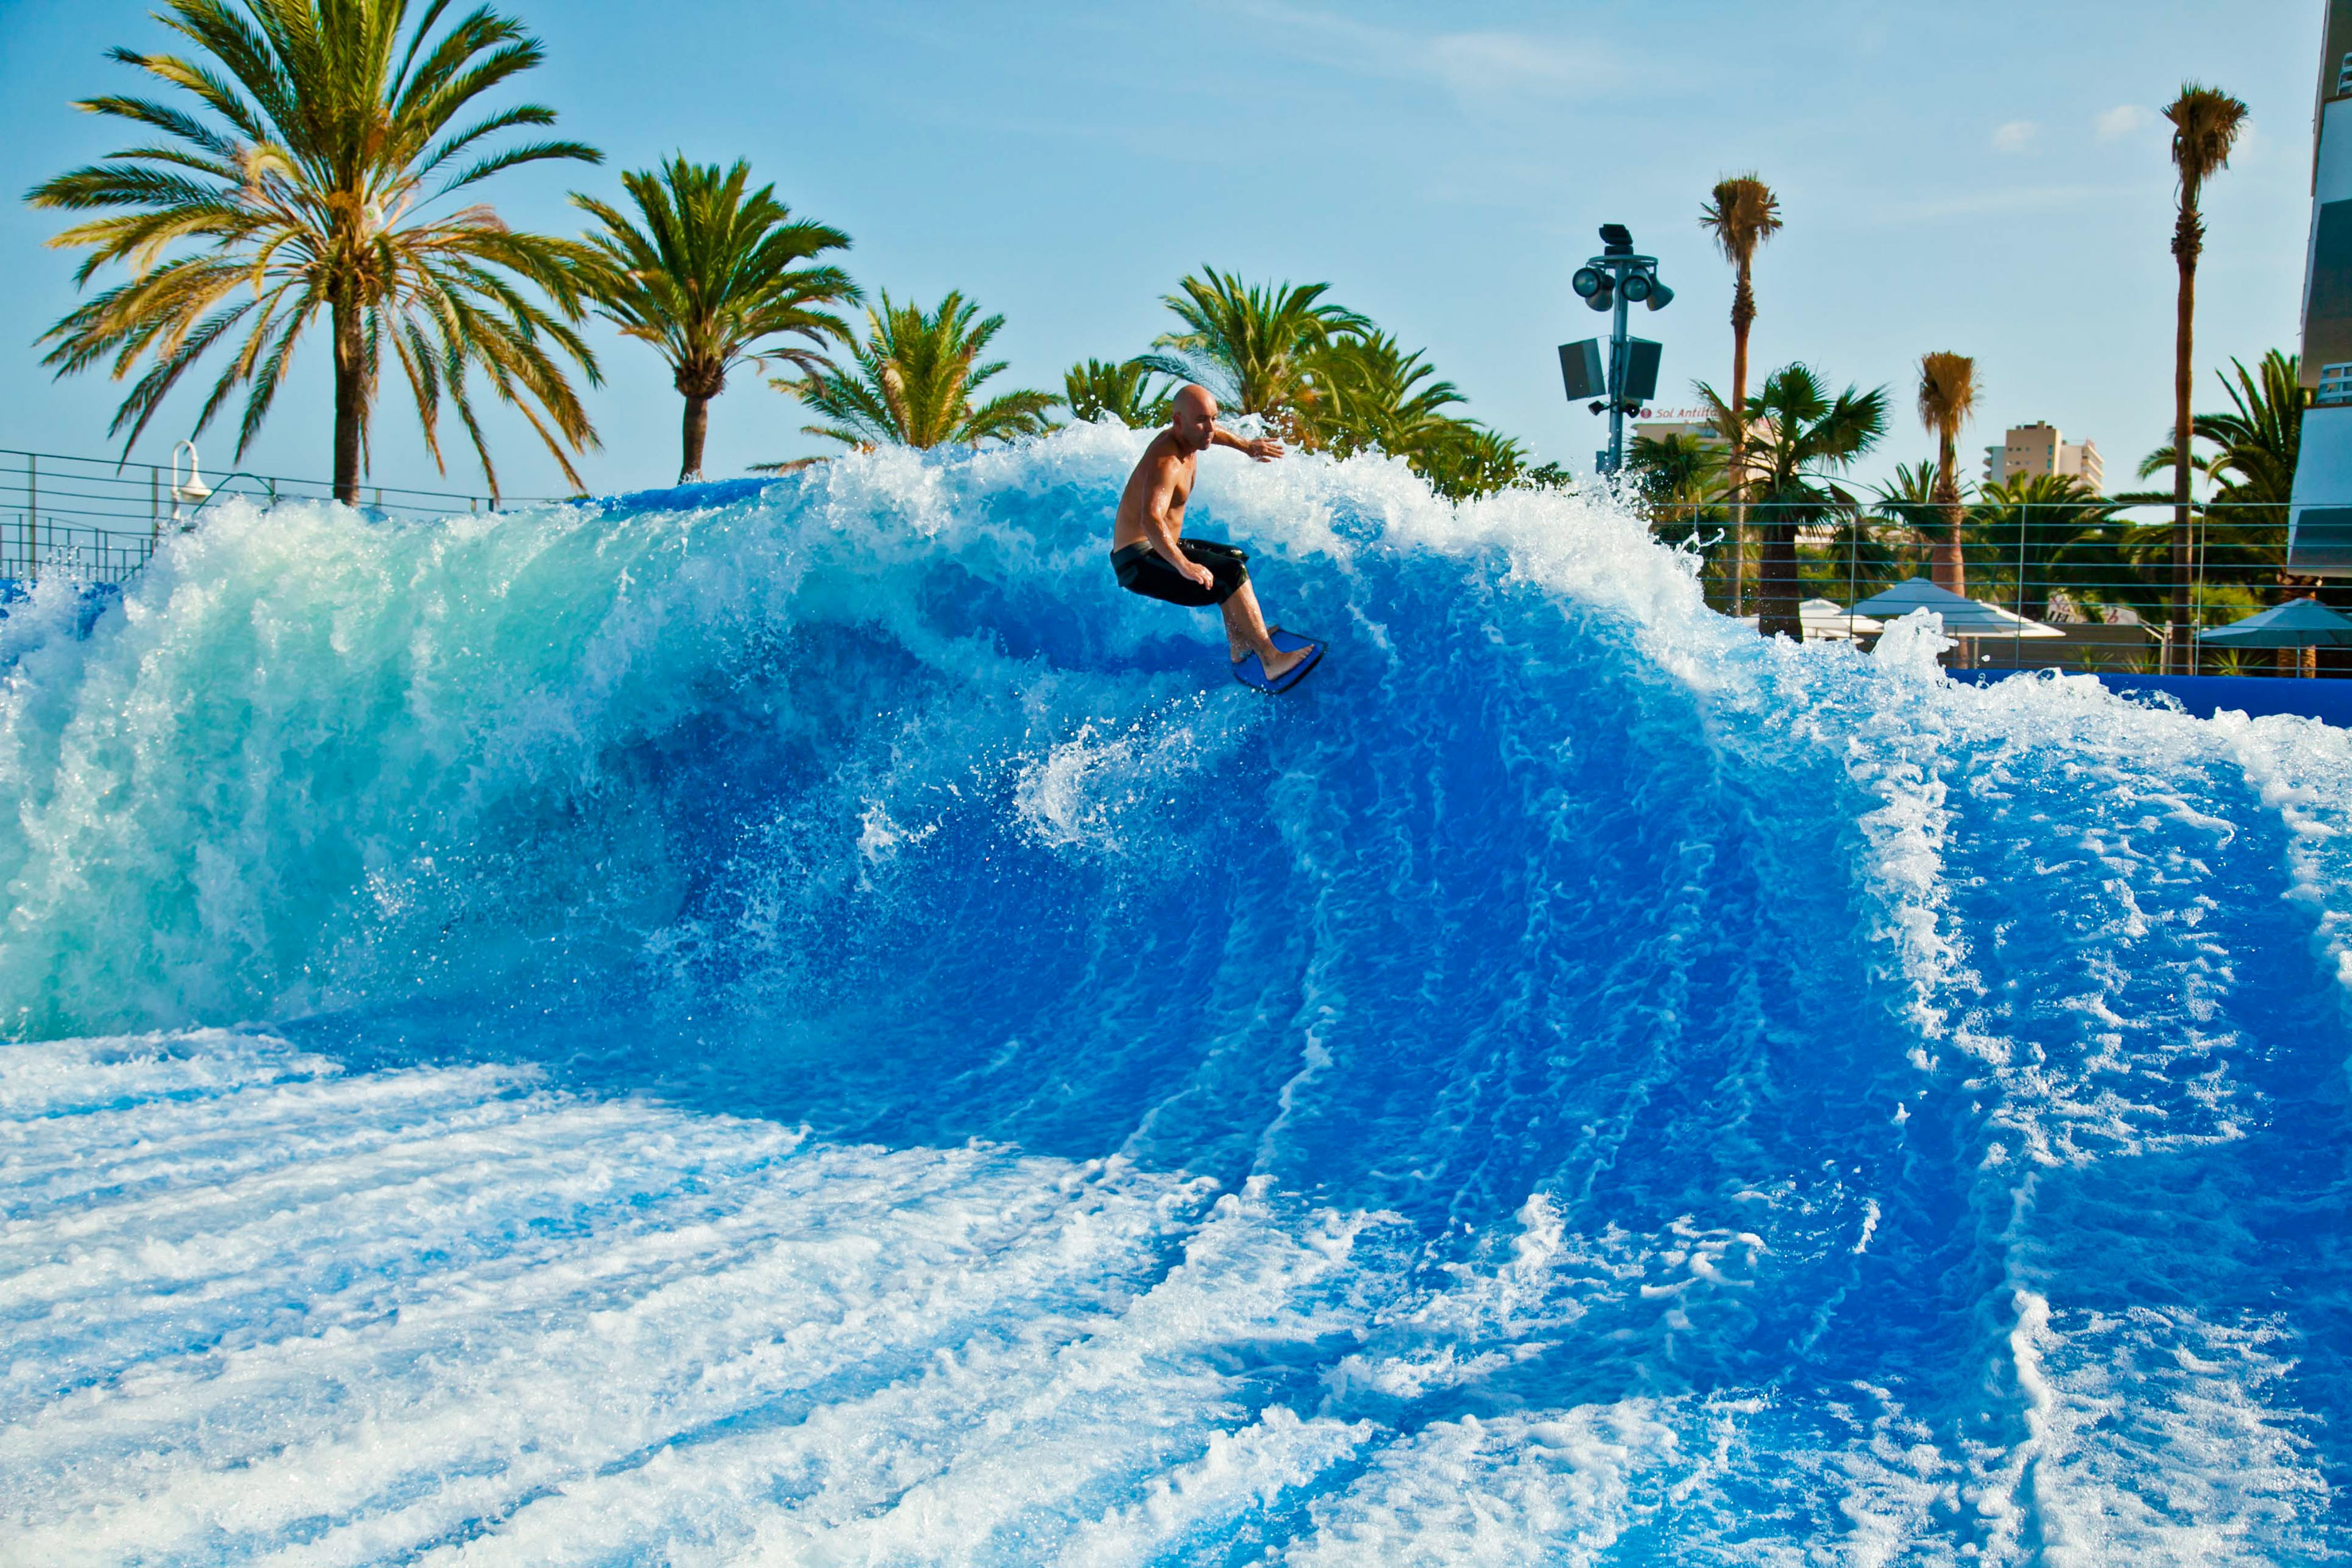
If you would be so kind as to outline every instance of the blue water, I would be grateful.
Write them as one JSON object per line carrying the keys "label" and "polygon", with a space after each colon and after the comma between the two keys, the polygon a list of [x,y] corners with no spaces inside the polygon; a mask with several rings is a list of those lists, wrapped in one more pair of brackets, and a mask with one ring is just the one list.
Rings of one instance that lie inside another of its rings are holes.
{"label": "blue water", "polygon": [[1113,1563],[2284,1563],[2339,1554],[2347,1531],[2347,984],[2352,982],[2352,736],[2298,717],[2189,719],[2068,679],[1953,686],[1924,622],[1897,626],[1874,653],[1767,644],[1705,611],[1685,563],[1602,504],[1518,493],[1454,509],[1387,461],[1206,459],[1192,529],[1245,542],[1273,617],[1332,640],[1324,667],[1278,701],[1229,682],[1213,618],[1118,593],[1104,563],[1106,514],[1141,438],[1089,429],[956,458],[857,455],[764,488],[405,527],[311,507],[224,514],[170,547],[84,637],[46,588],[0,623],[1,878],[0,1530],[24,1562]]}

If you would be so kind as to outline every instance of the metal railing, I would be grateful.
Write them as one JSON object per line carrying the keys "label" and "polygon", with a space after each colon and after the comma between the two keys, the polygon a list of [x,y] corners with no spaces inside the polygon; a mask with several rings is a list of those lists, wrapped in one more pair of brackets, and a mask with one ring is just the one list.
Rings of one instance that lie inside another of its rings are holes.
{"label": "metal railing", "polygon": [[[2204,643],[2205,633],[2294,598],[2309,598],[2352,616],[2352,580],[2289,572],[2284,507],[2265,504],[2197,503],[2189,528],[2185,583],[2177,582],[2172,503],[2091,499],[2019,503],[1994,498],[1966,504],[1962,529],[1963,593],[2020,619],[2006,632],[1966,636],[1945,662],[1993,667],[2352,677],[2352,648],[2239,649]],[[1654,534],[1701,556],[1702,581],[1710,606],[1728,615],[1756,616],[1767,547],[1793,556],[1800,599],[1825,599],[1846,610],[1913,578],[1936,578],[1936,554],[1948,528],[1926,506],[1853,508],[1748,504],[1735,596],[1732,515],[1727,503],[1648,503]],[[1808,636],[1873,638],[1876,631],[1849,616],[1843,631],[1826,611],[1807,621]]]}
{"label": "metal railing", "polygon": [[[237,472],[205,485],[201,497],[183,488],[194,464],[176,474],[172,466],[0,448],[0,580],[24,585],[52,578],[83,584],[121,583],[142,567],[164,535],[198,523],[205,512],[236,497],[266,506],[294,500],[328,500],[334,492],[331,482]],[[556,499],[369,485],[362,488],[362,506],[385,517],[425,519]]]}

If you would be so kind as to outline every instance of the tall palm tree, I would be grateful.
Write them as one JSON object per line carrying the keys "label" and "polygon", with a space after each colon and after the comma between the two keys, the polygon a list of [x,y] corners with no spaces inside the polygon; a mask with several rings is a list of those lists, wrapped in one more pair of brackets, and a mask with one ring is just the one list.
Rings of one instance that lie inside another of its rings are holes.
{"label": "tall palm tree", "polygon": [[1002,315],[978,319],[978,307],[952,290],[934,310],[894,303],[885,291],[878,308],[869,308],[866,337],[850,346],[851,368],[819,366],[796,378],[773,378],[772,382],[832,423],[804,426],[804,432],[856,446],[898,444],[925,448],[1039,434],[1048,428],[1047,413],[1061,401],[1044,392],[1016,390],[975,404],[976,390],[1007,368],[1003,361],[982,362],[980,357],[1004,323]]}
{"label": "tall palm tree", "polygon": [[1801,641],[1801,591],[1794,539],[1798,527],[1853,506],[1853,497],[1821,477],[1846,467],[1878,444],[1887,427],[1888,407],[1885,388],[1861,392],[1850,386],[1833,397],[1814,371],[1801,363],[1776,371],[1748,406],[1747,423],[1758,442],[1748,455],[1750,489],[1765,515],[1759,577],[1759,631],[1766,638],[1781,632]]}
{"label": "tall palm tree", "polygon": [[621,177],[638,220],[597,199],[577,193],[571,199],[603,225],[589,236],[602,261],[584,278],[597,311],[630,337],[653,344],[672,368],[674,386],[684,399],[680,483],[701,479],[709,402],[725,389],[728,373],[739,364],[782,361],[807,373],[824,363],[821,344],[850,340],[847,325],[825,308],[858,301],[860,291],[838,266],[804,264],[825,252],[848,248],[850,241],[839,229],[793,217],[769,184],[748,193],[749,165],[740,159],[730,169],[690,163],[680,154],[654,171],[627,172]]}
{"label": "tall palm tree", "polygon": [[1921,423],[1937,435],[1938,449],[1935,501],[1941,512],[1942,529],[1933,551],[1932,579],[1937,586],[1958,594],[1967,593],[1964,551],[1965,514],[1957,469],[1957,444],[1959,432],[1971,414],[1979,389],[1973,359],[1954,352],[1939,350],[1921,356],[1916,405]]}
{"label": "tall palm tree", "polygon": [[1169,423],[1173,391],[1165,382],[1154,382],[1152,368],[1140,358],[1115,362],[1089,359],[1066,371],[1064,401],[1079,421],[1095,421],[1108,416],[1131,429],[1152,428]]}
{"label": "tall palm tree", "polygon": [[1163,298],[1183,328],[1155,340],[1155,347],[1177,352],[1146,357],[1150,368],[1205,385],[1231,413],[1264,414],[1297,423],[1313,393],[1307,361],[1339,330],[1370,331],[1369,319],[1323,299],[1329,284],[1244,286],[1238,277],[1204,267],[1202,275],[1181,278],[1178,293]]}
{"label": "tall palm tree", "polygon": [[[1735,413],[1746,408],[1749,331],[1757,314],[1751,270],[1757,250],[1783,226],[1776,194],[1752,172],[1719,180],[1698,220],[1735,271],[1736,286],[1729,317],[1735,340],[1729,407]],[[1729,473],[1733,483],[1732,588],[1733,614],[1740,612],[1745,573],[1746,430],[1736,419],[1724,434],[1732,447]]]}
{"label": "tall palm tree", "polygon": [[[195,47],[193,58],[116,49],[112,57],[196,100],[191,108],[144,97],[101,96],[78,106],[163,136],[45,182],[28,196],[36,207],[112,214],[74,225],[48,243],[89,249],[76,283],[119,261],[132,276],[68,313],[43,337],[58,376],[104,363],[118,381],[152,356],[109,426],[131,448],[185,372],[215,347],[241,335],[192,427],[200,434],[241,386],[246,389],[236,453],[247,451],[286,382],[301,336],[324,310],[333,368],[333,469],[336,497],[356,503],[383,360],[390,356],[407,382],[431,455],[444,468],[436,423],[445,398],[465,429],[495,496],[499,482],[468,384],[474,367],[528,419],[574,486],[570,454],[595,445],[594,430],[560,361],[570,360],[592,386],[601,380],[592,353],[572,327],[582,310],[575,273],[588,253],[574,242],[513,231],[478,202],[449,212],[440,204],[508,169],[542,160],[601,161],[579,141],[543,140],[490,150],[501,131],[553,124],[553,111],[532,103],[475,115],[477,100],[542,61],[541,45],[512,21],[478,8],[437,34],[449,0],[427,0],[410,27],[408,0],[167,0],[157,19]],[[556,309],[537,303],[523,284],[544,289]]]}
{"label": "tall palm tree", "polygon": [[2179,271],[2176,321],[2174,509],[2171,572],[2170,632],[2166,645],[2168,670],[2177,665],[2187,644],[2187,619],[2191,566],[2190,462],[2195,272],[2205,235],[2200,204],[2203,183],[2225,166],[2249,113],[2245,103],[2218,89],[2189,82],[2163,113],[2174,127],[2170,153],[2179,175],[2178,210],[2171,248]]}

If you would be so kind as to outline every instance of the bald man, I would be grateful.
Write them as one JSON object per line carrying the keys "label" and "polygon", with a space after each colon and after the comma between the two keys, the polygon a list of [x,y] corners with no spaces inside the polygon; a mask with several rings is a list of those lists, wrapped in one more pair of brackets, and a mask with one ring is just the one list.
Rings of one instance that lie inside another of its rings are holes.
{"label": "bald man", "polygon": [[1174,397],[1171,426],[1153,438],[1127,483],[1115,518],[1111,561],[1120,585],[1138,594],[1192,608],[1214,604],[1221,609],[1234,664],[1255,654],[1269,683],[1277,681],[1318,652],[1314,646],[1286,651],[1274,646],[1249,582],[1245,552],[1228,545],[1181,538],[1186,504],[1193,486],[1198,455],[1212,445],[1230,446],[1262,463],[1284,455],[1283,444],[1268,437],[1244,440],[1218,426],[1216,400],[1200,385],[1187,384]]}

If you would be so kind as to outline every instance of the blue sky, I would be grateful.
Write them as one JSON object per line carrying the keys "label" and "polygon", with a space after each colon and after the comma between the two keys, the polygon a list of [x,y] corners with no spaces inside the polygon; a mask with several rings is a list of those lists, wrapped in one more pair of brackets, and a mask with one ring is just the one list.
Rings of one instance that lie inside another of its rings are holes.
{"label": "blue sky", "polygon": [[[954,287],[1003,317],[1004,385],[1057,386],[1072,360],[1136,353],[1169,324],[1160,296],[1203,262],[1262,279],[1316,280],[1430,355],[1485,418],[1545,457],[1589,468],[1601,423],[1562,401],[1553,346],[1597,326],[1566,286],[1604,220],[1628,223],[1679,297],[1637,329],[1666,344],[1662,406],[1683,402],[1691,379],[1727,380],[1729,276],[1694,223],[1716,177],[1756,169],[1780,193],[1788,226],[1759,260],[1756,365],[1805,360],[1836,381],[1891,386],[1899,413],[1869,477],[1929,449],[1910,411],[1916,356],[1944,348],[1977,355],[1987,392],[1970,446],[2034,417],[2099,441],[2114,480],[2161,439],[2169,416],[2171,181],[2158,107],[2192,76],[2245,98],[2254,129],[2210,193],[2199,319],[2200,403],[2216,398],[2208,367],[2294,344],[2308,200],[2320,0],[2023,4],[1701,3],[1403,5],[1213,0],[1180,7],[1093,4],[835,5],[509,0],[550,55],[526,88],[609,162],[520,171],[488,188],[513,223],[575,230],[567,190],[616,191],[618,172],[680,150],[705,161],[746,157],[793,207],[856,237],[847,264],[866,287],[930,301]],[[12,191],[124,143],[121,132],[69,104],[134,82],[104,48],[163,45],[146,5],[121,0],[0,0],[0,156]],[[67,256],[42,248],[53,215],[0,206],[0,339],[16,369],[0,381],[1,446],[110,455],[104,430],[120,392],[101,377],[51,382],[33,340],[75,301]],[[581,465],[597,491],[667,482],[677,469],[678,402],[651,350],[597,333],[607,383],[591,400],[604,445]],[[793,402],[744,376],[713,407],[709,472],[823,450]],[[323,348],[242,467],[310,477],[330,466]],[[374,476],[384,483],[436,484],[404,408],[389,401],[378,421]],[[557,473],[516,420],[496,423],[509,493],[557,489]],[[196,412],[184,393],[134,455],[159,460]],[[205,443],[208,471],[224,465],[232,436],[221,427]],[[449,488],[479,484],[454,455]]]}

